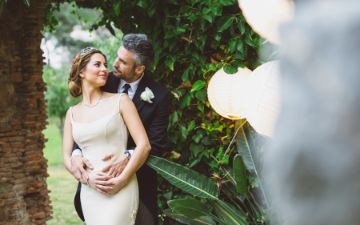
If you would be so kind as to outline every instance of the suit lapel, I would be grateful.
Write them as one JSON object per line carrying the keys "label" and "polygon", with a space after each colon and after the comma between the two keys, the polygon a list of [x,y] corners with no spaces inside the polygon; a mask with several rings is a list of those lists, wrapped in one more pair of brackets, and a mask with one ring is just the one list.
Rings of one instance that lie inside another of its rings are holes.
{"label": "suit lapel", "polygon": [[113,89],[115,94],[116,92],[117,94],[118,90],[120,83],[120,79],[119,78],[114,76],[115,81],[111,83],[113,83],[112,91]]}
{"label": "suit lapel", "polygon": [[140,96],[143,91],[144,91],[147,86],[148,82],[146,78],[146,74],[144,74],[143,78],[141,80],[137,89],[133,98],[133,101],[138,111],[139,112],[140,112],[145,103],[145,102],[140,99]]}
{"label": "suit lapel", "polygon": [[120,83],[120,79],[115,76],[111,73],[110,72],[108,80],[106,84],[102,89],[102,90],[107,91],[112,93],[116,93],[118,92],[118,88]]}

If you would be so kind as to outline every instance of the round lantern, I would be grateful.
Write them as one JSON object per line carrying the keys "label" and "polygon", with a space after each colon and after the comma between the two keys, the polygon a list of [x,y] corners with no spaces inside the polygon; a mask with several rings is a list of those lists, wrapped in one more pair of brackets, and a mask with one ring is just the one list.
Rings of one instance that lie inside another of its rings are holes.
{"label": "round lantern", "polygon": [[255,69],[251,75],[252,88],[250,96],[252,96],[250,105],[249,110],[246,114],[247,119],[250,124],[258,133],[269,136],[272,136],[274,127],[279,113],[280,107],[279,72],[279,61],[271,61],[262,65]]}
{"label": "round lantern", "polygon": [[288,21],[292,18],[293,14],[293,4],[292,0],[238,0],[240,7],[245,18],[247,22],[257,33],[271,42],[278,44],[279,42],[279,26],[283,23]]}
{"label": "round lantern", "polygon": [[222,69],[216,72],[210,80],[208,86],[207,92],[209,101],[213,109],[220,115],[229,119],[236,120],[243,118],[248,107],[249,103],[250,82],[250,78],[251,70],[244,68],[239,68],[236,74],[228,74]]}

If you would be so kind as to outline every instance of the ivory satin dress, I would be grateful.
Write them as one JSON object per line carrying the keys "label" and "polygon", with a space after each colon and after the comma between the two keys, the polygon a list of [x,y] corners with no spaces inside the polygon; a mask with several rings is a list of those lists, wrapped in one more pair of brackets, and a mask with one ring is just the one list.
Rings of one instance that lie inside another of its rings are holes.
{"label": "ivory satin dress", "polygon": [[[126,127],[119,111],[120,107],[120,99],[121,93],[113,97],[108,98],[105,103],[100,102],[97,107],[102,107],[101,104],[112,104],[114,111],[106,115],[99,116],[99,118],[91,122],[75,122],[73,115],[72,108],[70,108],[72,129],[73,138],[82,150],[83,156],[91,162],[95,169],[90,173],[90,177],[102,169],[106,166],[106,162],[102,161],[104,156],[111,153],[123,154],[126,148],[128,135]],[[82,184],[80,197],[86,225],[134,225],[139,202],[139,196],[138,185],[136,175],[133,175],[128,184],[116,194],[111,196],[104,195],[97,191],[92,187],[86,184]]]}

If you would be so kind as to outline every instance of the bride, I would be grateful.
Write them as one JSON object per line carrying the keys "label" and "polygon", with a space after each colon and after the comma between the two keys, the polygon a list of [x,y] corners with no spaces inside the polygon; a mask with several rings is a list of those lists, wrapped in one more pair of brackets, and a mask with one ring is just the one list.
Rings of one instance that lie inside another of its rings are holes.
{"label": "bride", "polygon": [[[90,161],[94,168],[88,172],[88,184],[82,184],[80,197],[86,225],[125,225],[134,224],[139,202],[139,196],[137,179],[135,173],[146,160],[150,150],[149,141],[134,104],[126,94],[115,94],[104,92],[100,89],[106,83],[108,76],[106,57],[101,51],[88,47],[80,51],[73,60],[68,83],[71,95],[76,97],[82,95],[82,101],[76,105],[70,107],[67,112],[64,127],[63,145],[64,163],[67,170],[71,171],[71,155],[73,143],[76,142],[82,150],[84,157]],[[100,172],[106,165],[102,160],[104,156],[112,153],[123,154],[126,148],[128,135],[128,130],[136,144],[136,148],[126,167],[119,176],[112,178],[117,185],[111,195],[105,193],[100,190],[101,182],[94,180],[95,176],[109,178],[107,174]]]}

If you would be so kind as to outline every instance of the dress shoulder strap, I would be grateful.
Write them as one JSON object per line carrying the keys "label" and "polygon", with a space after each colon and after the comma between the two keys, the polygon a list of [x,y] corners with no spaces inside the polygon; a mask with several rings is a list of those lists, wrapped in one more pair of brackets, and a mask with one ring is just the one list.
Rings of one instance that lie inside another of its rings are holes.
{"label": "dress shoulder strap", "polygon": [[125,95],[125,93],[120,93],[118,94],[117,103],[117,110],[120,114],[121,100],[121,96]]}
{"label": "dress shoulder strap", "polygon": [[70,118],[71,123],[73,123],[74,119],[73,121],[73,106],[70,106],[69,111],[70,116],[69,114]]}

